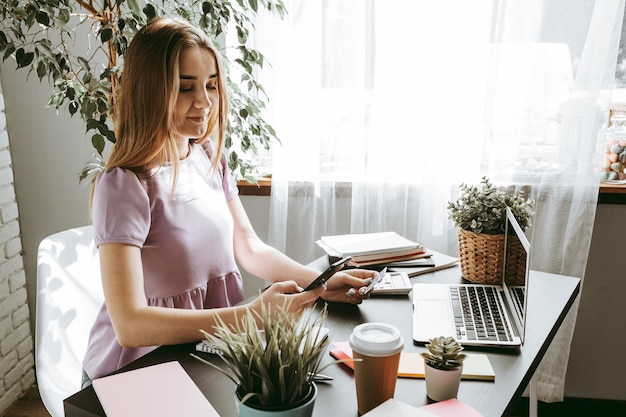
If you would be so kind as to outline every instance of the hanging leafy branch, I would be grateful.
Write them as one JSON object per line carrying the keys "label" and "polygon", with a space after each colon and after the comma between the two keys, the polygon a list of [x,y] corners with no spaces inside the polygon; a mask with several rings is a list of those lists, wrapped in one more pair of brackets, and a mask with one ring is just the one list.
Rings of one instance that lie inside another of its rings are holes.
{"label": "hanging leafy branch", "polygon": [[[275,130],[261,117],[269,97],[254,75],[265,65],[265,57],[261,52],[248,46],[248,37],[254,26],[253,21],[260,10],[266,10],[280,18],[285,17],[286,11],[282,0],[173,0],[169,1],[111,0],[5,0],[0,6],[2,25],[0,32],[0,52],[4,61],[12,56],[18,67],[27,70],[29,76],[34,72],[40,81],[46,79],[53,87],[53,92],[47,104],[57,109],[65,107],[71,116],[78,114],[84,120],[87,133],[91,133],[94,160],[87,163],[80,175],[81,180],[91,177],[103,168],[106,143],[115,143],[115,135],[110,116],[115,105],[112,93],[124,69],[120,63],[134,34],[149,21],[159,16],[180,16],[201,28],[217,43],[223,55],[228,46],[218,43],[225,38],[227,30],[235,30],[237,44],[228,48],[237,57],[224,60],[229,69],[227,79],[231,104],[226,136],[226,146],[230,153],[229,167],[237,179],[243,178],[254,183],[255,158],[262,149],[267,150],[278,139]],[[239,74],[239,79],[233,79],[235,73]]]}

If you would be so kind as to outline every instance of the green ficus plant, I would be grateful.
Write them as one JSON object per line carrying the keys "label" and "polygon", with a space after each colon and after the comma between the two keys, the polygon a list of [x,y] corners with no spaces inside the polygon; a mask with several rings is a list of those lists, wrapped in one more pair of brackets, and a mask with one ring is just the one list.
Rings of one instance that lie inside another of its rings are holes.
{"label": "green ficus plant", "polygon": [[[164,16],[177,16],[186,19],[206,32],[216,42],[223,55],[228,47],[229,57],[223,56],[228,69],[227,82],[231,104],[225,143],[230,155],[229,166],[236,178],[256,182],[254,175],[256,167],[255,156],[278,140],[275,130],[261,117],[268,98],[263,86],[256,80],[255,73],[266,64],[264,54],[248,46],[248,35],[255,25],[253,21],[260,10],[265,10],[282,19],[287,13],[282,0],[174,0],[164,1],[115,0],[7,0],[0,3],[0,51],[3,61],[11,57],[15,59],[17,67],[27,70],[29,76],[34,72],[41,82],[45,79],[53,86],[53,93],[47,104],[55,109],[66,108],[70,115],[79,115],[84,121],[94,149],[94,160],[86,164],[80,175],[81,180],[91,177],[103,168],[106,143],[115,143],[115,135],[110,116],[115,105],[112,92],[123,74],[123,57],[132,38],[139,29],[154,18]],[[235,45],[224,45],[226,30],[233,30],[236,35]]]}
{"label": "green ficus plant", "polygon": [[461,183],[460,190],[460,195],[456,202],[449,202],[447,207],[450,218],[457,227],[479,234],[501,234],[505,233],[506,213],[506,207],[510,208],[523,231],[530,226],[533,215],[534,200],[524,198],[523,192],[519,189],[510,194],[496,187],[487,177],[483,177],[480,184],[476,187]]}

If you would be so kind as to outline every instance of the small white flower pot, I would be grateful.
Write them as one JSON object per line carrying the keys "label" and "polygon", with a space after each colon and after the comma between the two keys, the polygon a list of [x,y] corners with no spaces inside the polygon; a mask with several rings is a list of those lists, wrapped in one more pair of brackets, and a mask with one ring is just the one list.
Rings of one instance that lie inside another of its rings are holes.
{"label": "small white flower pot", "polygon": [[438,401],[442,401],[457,397],[459,387],[462,373],[462,367],[455,370],[441,370],[425,365],[425,378],[427,395],[431,400]]}

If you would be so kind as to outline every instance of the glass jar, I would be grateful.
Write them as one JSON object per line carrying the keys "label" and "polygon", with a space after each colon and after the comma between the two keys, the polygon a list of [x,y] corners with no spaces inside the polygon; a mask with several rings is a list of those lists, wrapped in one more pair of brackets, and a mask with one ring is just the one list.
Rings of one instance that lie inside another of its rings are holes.
{"label": "glass jar", "polygon": [[611,125],[606,132],[606,145],[604,150],[601,180],[613,182],[622,181],[626,181],[626,113],[622,112],[614,112],[610,119]]}

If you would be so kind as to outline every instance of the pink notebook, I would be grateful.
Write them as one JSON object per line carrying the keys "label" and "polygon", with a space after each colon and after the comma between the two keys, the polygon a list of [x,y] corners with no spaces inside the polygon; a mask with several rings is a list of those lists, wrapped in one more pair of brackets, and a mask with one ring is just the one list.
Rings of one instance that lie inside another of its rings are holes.
{"label": "pink notebook", "polygon": [[109,376],[93,380],[93,386],[102,405],[107,417],[135,417],[139,416],[162,417],[180,416],[191,417],[219,417],[219,415],[179,363],[173,361]]}
{"label": "pink notebook", "polygon": [[455,398],[448,400],[435,403],[420,407],[413,406],[393,398],[391,398],[365,414],[361,417],[483,417],[480,413],[470,406]]}
{"label": "pink notebook", "polygon": [[480,413],[468,405],[457,399],[453,398],[448,400],[435,403],[420,407],[420,410],[427,411],[438,417],[483,417]]}

